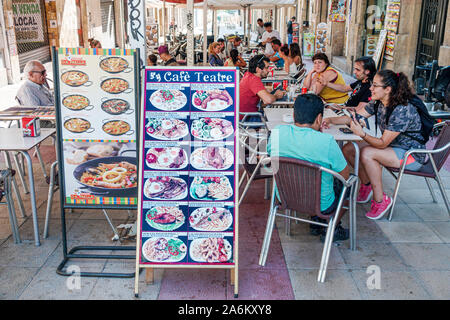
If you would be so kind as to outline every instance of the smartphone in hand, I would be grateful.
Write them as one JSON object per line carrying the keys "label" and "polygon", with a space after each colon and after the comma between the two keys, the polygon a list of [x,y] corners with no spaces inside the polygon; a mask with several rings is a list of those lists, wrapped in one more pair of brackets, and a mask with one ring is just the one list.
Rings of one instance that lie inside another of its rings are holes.
{"label": "smartphone in hand", "polygon": [[348,128],[339,128],[340,131],[346,134],[351,134],[354,132]]}

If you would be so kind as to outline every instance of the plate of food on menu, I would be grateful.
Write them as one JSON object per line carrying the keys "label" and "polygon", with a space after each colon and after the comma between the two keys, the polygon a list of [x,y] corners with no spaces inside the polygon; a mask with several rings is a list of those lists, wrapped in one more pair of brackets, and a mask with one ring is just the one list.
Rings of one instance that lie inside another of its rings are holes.
{"label": "plate of food on menu", "polygon": [[185,221],[185,217],[182,211],[176,206],[155,206],[146,212],[145,219],[148,224],[155,229],[162,231],[172,231],[177,229],[183,225]]}
{"label": "plate of food on menu", "polygon": [[219,232],[227,230],[231,226],[233,221],[233,217],[231,213],[228,209],[219,207],[208,207],[204,208],[198,208],[191,213],[189,217],[189,223],[192,228],[197,231],[210,231]]}
{"label": "plate of food on menu", "polygon": [[146,180],[144,186],[144,194],[147,198],[155,200],[180,200],[186,198],[187,194],[187,184],[183,179],[176,177],[160,176],[155,177],[151,177]]}
{"label": "plate of food on menu", "polygon": [[124,134],[130,135],[134,133],[134,130],[129,130],[131,129],[130,124],[122,120],[112,120],[105,122],[102,127],[103,131],[110,135],[115,136],[125,135]]}
{"label": "plate of food on menu", "polygon": [[192,259],[197,262],[216,263],[224,263],[230,260],[232,255],[232,246],[229,241],[223,238],[200,238],[198,239],[194,239],[191,243],[189,252]]}
{"label": "plate of food on menu", "polygon": [[197,90],[192,96],[192,105],[196,108],[203,111],[219,111],[223,110],[227,108],[233,104],[233,100],[227,90],[222,90],[218,89],[216,90]]}
{"label": "plate of food on menu", "polygon": [[67,108],[71,110],[76,111],[84,110],[86,111],[91,110],[95,107],[92,105],[90,105],[90,102],[88,98],[82,95],[76,94],[72,94],[74,95],[69,95],[64,97],[62,100],[62,104]]}
{"label": "plate of food on menu", "polygon": [[92,84],[91,80],[90,82],[89,80],[89,76],[85,73],[81,71],[75,70],[71,70],[62,73],[61,78],[62,82],[69,86],[76,87],[78,87],[84,85],[88,86]]}
{"label": "plate of food on menu", "polygon": [[228,199],[233,195],[233,191],[229,179],[225,176],[218,176],[214,177],[204,176],[196,176],[193,180],[190,187],[190,194],[193,199],[197,200],[208,201],[219,200],[219,201]]}
{"label": "plate of food on menu", "polygon": [[187,247],[185,243],[181,240],[177,238],[173,237],[154,237],[146,240],[142,247],[142,252],[145,259],[151,262],[177,262],[183,260],[186,255],[187,251]]}
{"label": "plate of food on menu", "polygon": [[194,137],[199,139],[208,141],[221,140],[226,138],[232,135],[234,131],[232,123],[226,119],[205,117],[199,119],[193,120],[191,127],[191,133]]}
{"label": "plate of food on menu", "polygon": [[162,140],[177,140],[182,138],[189,134],[187,123],[181,120],[169,118],[165,119],[157,118],[150,118],[146,126],[146,131],[149,135],[155,139]]}
{"label": "plate of food on menu", "polygon": [[146,158],[146,165],[152,169],[159,170],[177,170],[184,169],[188,163],[188,159],[186,151],[182,148],[176,147],[167,147],[163,148],[151,148],[147,151]]}
{"label": "plate of food on menu", "polygon": [[[109,99],[105,100],[102,100],[101,109],[105,112],[109,114],[114,115],[129,114],[133,112],[133,111],[134,110],[130,109],[130,104],[126,101],[122,99]],[[127,112],[127,111],[131,111],[132,112]]]}
{"label": "plate of food on menu", "polygon": [[160,110],[167,111],[171,111],[178,110],[185,106],[187,102],[187,97],[182,91],[174,89],[169,90],[158,90],[152,93],[149,100],[151,104],[156,108]]}
{"label": "plate of food on menu", "polygon": [[127,93],[131,92],[128,81],[125,80],[120,78],[110,78],[103,80],[100,85],[101,89],[108,93],[112,94],[116,94],[123,93],[121,92]]}
{"label": "plate of food on menu", "polygon": [[193,167],[198,170],[227,170],[233,165],[234,159],[233,153],[229,149],[224,147],[220,147],[208,146],[209,147],[197,148],[191,153],[190,162]]}
{"label": "plate of food on menu", "polygon": [[64,128],[71,132],[76,133],[80,133],[87,132],[89,133],[95,130],[91,128],[91,124],[88,120],[81,118],[71,118],[64,121]]}
{"label": "plate of food on menu", "polygon": [[102,59],[99,64],[101,69],[107,72],[112,73],[119,73],[124,71],[127,72],[131,71],[131,68],[128,68],[129,66],[128,62],[123,58],[119,57],[109,57]]}

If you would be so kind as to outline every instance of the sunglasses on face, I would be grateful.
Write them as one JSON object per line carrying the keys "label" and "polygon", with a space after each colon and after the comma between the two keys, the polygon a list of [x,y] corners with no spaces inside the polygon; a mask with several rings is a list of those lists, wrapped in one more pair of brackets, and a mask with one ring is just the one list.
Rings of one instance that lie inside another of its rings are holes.
{"label": "sunglasses on face", "polygon": [[33,73],[40,73],[42,76],[46,74],[46,70],[41,70],[43,71],[30,71]]}

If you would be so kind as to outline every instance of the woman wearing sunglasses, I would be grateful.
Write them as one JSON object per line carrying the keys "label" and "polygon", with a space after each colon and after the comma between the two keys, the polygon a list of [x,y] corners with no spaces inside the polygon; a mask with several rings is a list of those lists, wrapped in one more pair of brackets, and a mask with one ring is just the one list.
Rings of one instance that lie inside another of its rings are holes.
{"label": "woman wearing sunglasses", "polygon": [[[423,138],[420,132],[422,125],[421,119],[416,108],[410,102],[414,95],[407,77],[402,73],[396,73],[390,70],[382,70],[375,75],[370,89],[372,96],[371,102],[357,114],[353,113],[351,117],[339,117],[325,119],[324,124],[325,128],[329,123],[340,124],[347,124],[354,133],[364,140],[358,144],[361,150],[359,174],[361,185],[357,199],[357,203],[366,203],[373,197],[370,211],[365,214],[369,219],[380,219],[392,207],[392,199],[383,192],[382,175],[382,166],[398,168],[402,165],[404,154],[411,149],[425,149]],[[363,129],[359,120],[363,117],[367,118],[374,115],[382,134],[380,138],[367,134]],[[425,154],[416,154],[409,156],[406,160],[406,170],[418,171],[425,162]],[[352,144],[346,144],[343,149],[344,155],[349,163],[354,164],[355,150]]]}

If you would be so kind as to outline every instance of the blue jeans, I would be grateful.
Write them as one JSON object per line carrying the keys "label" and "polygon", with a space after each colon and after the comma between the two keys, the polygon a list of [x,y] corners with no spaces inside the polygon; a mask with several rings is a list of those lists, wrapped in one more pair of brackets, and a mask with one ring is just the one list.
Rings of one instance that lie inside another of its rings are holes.
{"label": "blue jeans", "polygon": [[293,41],[293,34],[287,34],[288,38],[287,44],[290,45]]}

